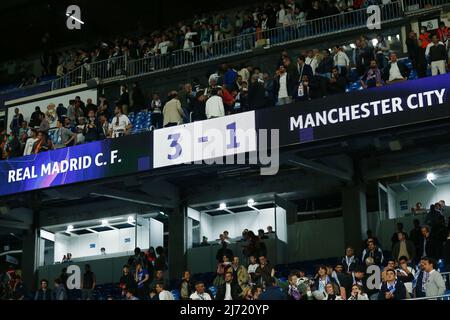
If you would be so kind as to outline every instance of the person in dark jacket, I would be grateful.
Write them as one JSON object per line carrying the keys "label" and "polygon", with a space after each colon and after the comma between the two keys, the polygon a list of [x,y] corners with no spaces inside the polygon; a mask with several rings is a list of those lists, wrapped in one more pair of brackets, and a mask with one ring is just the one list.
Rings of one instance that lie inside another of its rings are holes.
{"label": "person in dark jacket", "polygon": [[24,118],[22,114],[20,113],[18,108],[15,108],[14,113],[15,113],[12,120],[10,124],[10,127],[11,131],[17,135],[18,135],[19,131],[19,130],[22,126],[23,121],[24,123]]}
{"label": "person in dark jacket", "polygon": [[180,299],[183,300],[189,300],[191,295],[195,290],[195,282],[192,280],[190,271],[184,271],[183,276],[178,287],[180,292]]}
{"label": "person in dark jacket", "polygon": [[208,97],[204,95],[204,90],[202,90],[197,92],[195,101],[193,103],[193,108],[192,121],[201,121],[206,120],[205,108],[206,106],[206,101]]}
{"label": "person in dark jacket", "polygon": [[399,258],[403,256],[404,256],[405,251],[403,250],[406,250],[408,261],[414,261],[415,259],[416,252],[415,245],[411,241],[407,240],[407,236],[405,232],[399,232],[398,231],[397,236],[398,241],[393,245],[392,252],[392,257],[397,260],[401,259]]}
{"label": "person in dark jacket", "polygon": [[397,279],[395,270],[390,269],[386,271],[386,281],[383,281],[380,291],[378,295],[378,300],[403,300],[407,298],[407,293],[405,285],[401,281]]}
{"label": "person in dark jacket", "polygon": [[275,278],[271,278],[271,280],[269,284],[268,282],[266,288],[264,291],[259,297],[259,300],[270,300],[274,301],[275,300],[287,300],[287,296],[286,295],[281,288],[277,286],[277,282]]}
{"label": "person in dark jacket", "polygon": [[36,106],[35,108],[35,112],[33,112],[30,119],[29,126],[31,128],[35,128],[40,126],[41,122],[40,114],[41,116],[42,114],[45,118],[45,114],[42,112],[41,111],[39,106]]}
{"label": "person in dark jacket", "polygon": [[340,75],[337,67],[333,67],[332,70],[331,77],[328,81],[328,84],[327,88],[328,93],[332,95],[333,94],[345,93],[347,84],[347,82],[346,78]]}
{"label": "person in dark jacket", "polygon": [[34,300],[39,301],[51,300],[53,299],[52,292],[48,287],[48,282],[46,279],[42,279],[40,284],[40,288],[36,293],[34,299]]}
{"label": "person in dark jacket", "polygon": [[277,71],[277,75],[274,81],[273,89],[276,99],[278,99],[278,105],[283,105],[291,103],[294,92],[295,87],[298,80],[292,77],[286,70],[285,66],[281,65]]}
{"label": "person in dark jacket", "polygon": [[133,83],[132,86],[132,96],[131,94],[132,100],[132,104],[130,108],[129,112],[138,112],[145,108],[145,99],[144,95],[142,91],[137,83]]}
{"label": "person in dark jacket", "polygon": [[417,34],[413,31],[411,31],[406,41],[407,50],[409,59],[411,60],[414,68],[417,69],[417,60],[419,52],[419,45],[417,37]]}
{"label": "person in dark jacket", "polygon": [[393,52],[393,53],[390,54],[390,61],[389,65],[385,68],[383,70],[383,80],[388,84],[397,83],[395,82],[403,81],[407,80],[409,76],[410,72],[410,71],[406,65],[402,62],[398,60],[397,54]]}
{"label": "person in dark jacket", "polygon": [[235,282],[233,280],[233,276],[232,272],[227,272],[225,275],[225,283],[218,287],[217,290],[216,300],[238,300],[241,298],[242,290],[240,286]]}
{"label": "person in dark jacket", "polygon": [[352,273],[359,265],[360,267],[360,262],[358,258],[354,255],[354,251],[353,247],[347,247],[346,250],[346,255],[340,260],[340,264],[341,262],[345,273]]}
{"label": "person in dark jacket", "polygon": [[442,257],[443,257],[445,267],[445,271],[448,272],[450,272],[450,230],[448,230],[448,236],[444,244]]}
{"label": "person in dark jacket", "polygon": [[437,260],[439,259],[439,255],[438,253],[439,247],[434,238],[432,237],[430,227],[426,225],[422,227],[422,237],[420,245],[418,254],[421,258],[425,257],[429,257],[434,259]]}
{"label": "person in dark jacket", "polygon": [[67,115],[67,110],[62,103],[59,103],[57,108],[56,111],[58,119],[58,121],[63,122],[63,118]]}
{"label": "person in dark jacket", "polygon": [[248,103],[251,110],[255,110],[263,108],[266,106],[265,90],[264,86],[259,80],[259,79],[258,75],[253,75],[251,78],[251,82],[248,88]]}
{"label": "person in dark jacket", "polygon": [[9,135],[7,145],[7,149],[9,156],[9,158],[14,158],[21,157],[22,155],[20,142],[18,138],[18,133],[14,132],[11,132],[10,137]]}
{"label": "person in dark jacket", "polygon": [[85,138],[85,142],[90,142],[99,140],[99,139],[101,132],[101,127],[98,122],[95,116],[95,112],[91,109],[88,113],[87,122],[84,126],[83,130],[83,134]]}

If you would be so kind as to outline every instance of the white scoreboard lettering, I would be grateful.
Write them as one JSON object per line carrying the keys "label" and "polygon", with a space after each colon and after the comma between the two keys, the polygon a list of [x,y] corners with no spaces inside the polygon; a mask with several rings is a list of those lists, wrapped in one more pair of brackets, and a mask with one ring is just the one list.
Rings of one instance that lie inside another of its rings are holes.
{"label": "white scoreboard lettering", "polygon": [[248,152],[252,152],[257,150],[255,121],[255,112],[251,111],[234,115],[172,127],[160,129],[154,131],[154,168],[157,168],[212,159]]}

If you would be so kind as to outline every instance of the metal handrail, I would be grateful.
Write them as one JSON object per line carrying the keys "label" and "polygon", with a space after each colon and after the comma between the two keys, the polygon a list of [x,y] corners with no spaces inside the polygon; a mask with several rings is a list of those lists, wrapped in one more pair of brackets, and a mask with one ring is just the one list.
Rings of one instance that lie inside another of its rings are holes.
{"label": "metal handrail", "polygon": [[444,295],[428,297],[415,298],[405,299],[404,300],[408,301],[412,301],[429,300],[435,300],[439,299],[448,298],[450,299],[450,294],[446,294]]}
{"label": "metal handrail", "polygon": [[404,4],[404,8],[406,12],[412,12],[425,9],[428,8],[432,8],[447,4],[450,4],[450,0],[402,0],[403,4]]}
{"label": "metal handrail", "polygon": [[[58,89],[76,84],[80,84],[88,80],[95,78],[106,80],[125,75],[129,77],[135,77],[175,68],[199,63],[250,52],[257,47],[270,47],[283,45],[322,34],[332,34],[360,28],[367,25],[367,9],[365,8],[334,15],[266,30],[245,30],[238,36],[214,42],[207,42],[190,48],[177,50],[171,53],[128,61],[126,56],[96,62],[82,66],[54,81],[52,88]],[[394,21],[402,18],[404,12],[401,0],[381,6],[383,22]],[[107,69],[112,62],[114,66],[112,70]],[[113,59],[124,59],[119,62]]]}

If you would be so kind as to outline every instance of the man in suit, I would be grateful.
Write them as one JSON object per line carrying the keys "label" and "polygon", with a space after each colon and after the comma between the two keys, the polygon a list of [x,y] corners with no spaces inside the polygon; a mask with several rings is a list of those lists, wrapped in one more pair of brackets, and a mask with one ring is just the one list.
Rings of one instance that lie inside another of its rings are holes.
{"label": "man in suit", "polygon": [[409,262],[410,261],[414,261],[415,257],[415,248],[414,244],[410,241],[406,239],[406,233],[402,231],[403,232],[398,232],[397,237],[398,235],[398,240],[393,246],[392,252],[392,256],[395,260],[399,260],[402,257],[407,257]]}
{"label": "man in suit", "polygon": [[435,271],[436,261],[433,259],[427,257],[423,259],[424,277],[423,281],[426,297],[432,297],[444,295],[446,290],[445,282],[441,274],[436,270]]}
{"label": "man in suit", "polygon": [[428,227],[427,225],[422,227],[421,232],[422,230],[422,237],[420,247],[420,252],[417,254],[421,257],[426,257],[436,259],[438,259],[438,246],[435,241],[431,235],[431,231],[429,225]]}
{"label": "man in suit", "polygon": [[406,65],[400,61],[399,61],[396,53],[391,53],[390,56],[390,62],[388,66],[383,70],[383,78],[387,84],[395,83],[398,82],[405,81],[409,78],[410,71]]}
{"label": "man in suit", "polygon": [[253,75],[251,78],[251,82],[248,88],[248,103],[251,110],[255,110],[260,109],[266,107],[266,103],[265,90],[263,83],[260,82],[259,79],[258,75]]}
{"label": "man in suit", "polygon": [[356,267],[360,265],[360,262],[358,258],[354,255],[354,251],[353,247],[347,247],[346,250],[346,255],[341,259],[340,264],[341,262],[344,268],[344,272],[349,273],[353,272],[354,271]]}
{"label": "man in suit", "polygon": [[241,287],[235,282],[233,280],[233,275],[230,271],[225,274],[225,283],[220,286],[217,288],[217,292],[216,299],[219,300],[239,300],[241,295],[242,291]]}

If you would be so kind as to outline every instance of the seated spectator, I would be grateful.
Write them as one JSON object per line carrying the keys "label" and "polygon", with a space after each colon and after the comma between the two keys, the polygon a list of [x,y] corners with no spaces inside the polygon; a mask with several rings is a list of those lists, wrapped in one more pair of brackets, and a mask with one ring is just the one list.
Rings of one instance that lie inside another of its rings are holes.
{"label": "seated spectator", "polygon": [[133,289],[129,289],[131,290],[127,290],[126,293],[125,298],[126,296],[126,300],[133,301],[139,300],[140,299],[135,296],[135,293]]}
{"label": "seated spectator", "polygon": [[415,270],[412,266],[408,265],[408,258],[403,256],[401,257],[400,257],[398,261],[397,274],[397,278],[404,284],[409,295],[412,296],[413,292],[413,282],[415,278]]}
{"label": "seated spectator", "polygon": [[190,296],[190,300],[212,300],[211,296],[210,294],[205,292],[205,286],[203,282],[200,281],[195,284],[195,292]]}
{"label": "seated spectator", "polygon": [[277,285],[277,281],[275,278],[271,277],[267,279],[264,291],[259,296],[258,300],[287,300],[287,296],[286,295],[281,288]]}
{"label": "seated spectator", "polygon": [[328,283],[325,288],[325,293],[323,301],[324,300],[343,300],[341,296],[338,293],[337,289],[337,285],[331,284],[333,283]]}
{"label": "seated spectator", "polygon": [[401,281],[397,280],[396,272],[392,269],[386,270],[385,279],[382,283],[380,291],[378,295],[378,300],[403,300],[407,298],[407,293],[406,289],[404,285]]}
{"label": "seated spectator", "polygon": [[179,287],[181,300],[189,300],[189,299],[195,288],[195,284],[191,278],[191,273],[188,271],[184,271]]}
{"label": "seated spectator", "polygon": [[21,276],[17,275],[15,275],[14,280],[14,285],[12,288],[12,299],[15,300],[24,300],[26,295],[26,290],[22,280]]}
{"label": "seated spectator", "polygon": [[378,87],[382,86],[382,79],[381,72],[378,68],[376,60],[372,59],[370,62],[370,67],[365,73],[363,77],[361,78],[360,82],[364,89]]}
{"label": "seated spectator", "polygon": [[259,229],[258,232],[258,237],[261,239],[259,240],[269,239],[269,237],[265,234],[263,229]]}
{"label": "seated spectator", "polygon": [[423,271],[425,272],[423,276],[423,286],[425,293],[426,297],[434,297],[443,295],[446,291],[446,287],[445,282],[441,274],[435,268],[437,262],[433,259],[427,257],[423,259]]}
{"label": "seated spectator", "polygon": [[[315,296],[320,293],[320,294],[325,296],[326,294],[326,285],[331,283],[337,285],[336,280],[327,274],[327,272],[328,272],[326,267],[322,265],[318,267],[316,277],[312,286],[311,290],[316,293],[314,293],[314,297]],[[319,293],[316,292],[317,290]]]}
{"label": "seated spectator", "polygon": [[337,67],[333,67],[332,69],[331,76],[328,82],[328,93],[332,95],[333,94],[345,93],[347,84],[347,81],[345,77],[340,74]]}
{"label": "seated spectator", "polygon": [[223,284],[217,287],[217,294],[216,299],[219,300],[238,300],[241,298],[242,290],[241,286],[238,285],[233,279],[233,273],[228,271],[225,275]]}
{"label": "seated spectator", "polygon": [[156,290],[156,285],[159,284],[161,284],[165,286],[163,287],[167,287],[167,284],[164,278],[164,271],[162,270],[156,270],[155,272],[155,276],[153,280],[149,285],[149,290],[152,291]]}
{"label": "seated spectator", "polygon": [[33,145],[32,149],[31,154],[36,154],[47,151],[53,149],[53,145],[52,141],[48,137],[46,133],[44,132],[39,131],[37,135],[36,140]]}
{"label": "seated spectator", "polygon": [[367,247],[363,252],[361,262],[365,263],[367,258],[372,258],[375,265],[381,266],[382,265],[384,260],[384,256],[382,250],[376,245],[374,240],[370,239],[367,243]]}
{"label": "seated spectator", "polygon": [[173,294],[167,290],[165,289],[164,284],[158,283],[155,288],[156,292],[158,295],[159,300],[174,300]]}
{"label": "seated spectator", "polygon": [[233,274],[233,278],[236,283],[243,289],[247,287],[248,286],[250,281],[250,277],[245,266],[241,265],[239,259],[239,257],[235,256],[234,255],[233,260],[231,266],[231,270]]}
{"label": "seated spectator", "polygon": [[356,284],[352,285],[351,294],[348,300],[356,300],[365,301],[369,300],[369,299],[366,293],[364,293],[362,287]]}
{"label": "seated spectator", "polygon": [[289,284],[287,289],[287,293],[288,299],[293,300],[306,300],[307,298],[307,286],[303,283],[299,283],[297,275],[295,273],[291,273],[288,278],[288,282]]}
{"label": "seated spectator", "polygon": [[339,75],[343,76],[344,78],[348,73],[348,72],[350,61],[347,55],[344,51],[342,47],[338,46],[335,46],[334,49],[334,58],[333,56],[334,65],[338,70]]}
{"label": "seated spectator", "polygon": [[352,272],[356,269],[356,267],[360,265],[360,261],[359,260],[354,254],[354,249],[351,247],[347,247],[345,256],[341,259],[341,262],[345,271],[345,272],[350,274]]}
{"label": "seated spectator", "polygon": [[46,279],[42,279],[40,283],[40,287],[38,291],[37,291],[35,295],[34,300],[39,301],[53,300],[52,292],[52,290],[48,288],[48,282]]}
{"label": "seated spectator", "polygon": [[383,70],[383,80],[388,84],[390,84],[398,82],[405,81],[408,79],[410,71],[406,66],[405,64],[400,61],[398,61],[398,58],[396,53],[391,53],[390,56],[390,62],[387,67]]}

